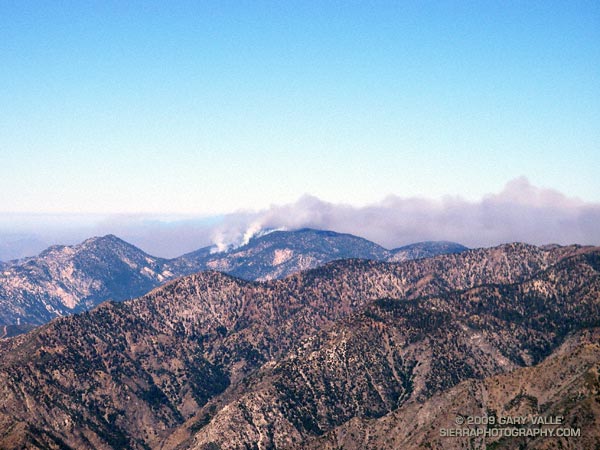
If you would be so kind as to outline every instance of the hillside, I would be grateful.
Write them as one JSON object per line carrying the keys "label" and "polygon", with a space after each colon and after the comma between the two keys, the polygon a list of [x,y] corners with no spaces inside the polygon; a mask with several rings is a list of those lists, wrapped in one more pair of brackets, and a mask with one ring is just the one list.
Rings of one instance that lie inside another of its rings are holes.
{"label": "hillside", "polygon": [[[336,259],[359,258],[374,260],[388,260],[395,254],[371,242],[355,236],[327,231],[305,229],[296,231],[278,231],[251,239],[246,246],[215,254],[209,246],[171,260],[151,256],[113,235],[89,239],[76,246],[52,246],[37,256],[5,264],[0,272],[0,325],[9,327],[0,337],[12,335],[55,318],[87,310],[107,300],[120,301],[140,296],[171,279],[203,270],[216,270],[250,280],[261,280],[281,278],[306,269],[314,268]],[[453,253],[465,248],[458,246],[439,246],[435,243],[424,243],[402,253],[404,260],[423,256],[424,248],[429,248],[428,254]]]}
{"label": "hillside", "polygon": [[38,445],[71,448],[162,448],[215,446],[238,448],[260,442],[257,448],[283,448],[318,437],[355,418],[381,417],[411,401],[423,402],[465,380],[484,378],[543,361],[573,332],[598,325],[600,252],[596,248],[568,247],[544,249],[519,243],[397,264],[347,259],[282,279],[261,283],[245,281],[210,271],[175,280],[136,300],[106,304],[90,312],[56,320],[25,335],[0,341],[0,437],[0,446]]}

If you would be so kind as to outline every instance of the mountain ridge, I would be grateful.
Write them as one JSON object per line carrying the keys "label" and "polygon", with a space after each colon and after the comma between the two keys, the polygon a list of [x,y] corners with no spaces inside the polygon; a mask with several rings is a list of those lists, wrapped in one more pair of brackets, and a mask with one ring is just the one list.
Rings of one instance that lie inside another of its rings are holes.
{"label": "mountain ridge", "polygon": [[[86,310],[106,300],[119,301],[139,296],[170,279],[204,270],[219,270],[246,279],[264,279],[281,278],[298,271],[315,267],[335,259],[354,257],[387,260],[390,254],[388,250],[362,238],[330,231],[303,229],[296,231],[276,231],[251,239],[249,243],[228,252],[214,253],[209,246],[173,259],[159,258],[148,254],[114,235],[89,238],[75,246],[53,245],[36,256],[15,260],[0,266],[0,325],[15,325],[12,330],[20,330],[22,325],[39,325],[57,317]],[[457,251],[463,247],[433,249],[439,253]]]}
{"label": "mountain ridge", "polygon": [[[244,436],[263,441],[264,447],[289,448],[294,445],[294,439],[303,441],[353,417],[377,417],[410,399],[421,402],[467,378],[478,379],[540,362],[556,348],[568,333],[580,327],[600,327],[600,306],[598,302],[600,257],[596,250],[591,258],[581,255],[568,257],[527,280],[503,285],[488,283],[465,290],[417,298],[413,300],[381,299],[367,304],[365,308],[338,321],[334,328],[324,332],[325,340],[315,339],[311,344],[249,379],[245,394],[226,405],[197,436],[191,448],[200,449],[212,442],[224,449],[249,443]],[[574,271],[581,271],[575,284],[568,286],[564,283]],[[569,305],[576,305],[584,299],[576,314]],[[227,440],[236,443],[232,447],[219,436],[227,436]],[[352,405],[358,398],[363,399],[353,411]],[[353,367],[350,378],[344,374]],[[319,405],[318,409],[311,411],[311,405]],[[348,348],[355,348],[350,356]]]}
{"label": "mountain ridge", "polygon": [[[401,448],[461,449],[469,445],[469,437],[440,437],[440,429],[456,429],[456,416],[509,417],[535,415],[550,417],[564,416],[563,425],[580,431],[580,437],[572,440],[556,436],[551,438],[535,437],[510,439],[493,437],[487,438],[478,437],[473,444],[481,448],[507,449],[512,448],[544,449],[557,447],[567,449],[596,448],[600,443],[600,413],[598,405],[600,398],[600,327],[571,334],[556,350],[539,364],[478,380],[463,381],[451,389],[435,395],[423,403],[410,402],[378,419],[353,419],[320,437],[307,441],[302,447],[307,449],[332,450],[340,448],[351,450],[390,450]],[[418,417],[424,418],[420,420],[412,420]]]}
{"label": "mountain ridge", "polygon": [[[478,377],[537,362],[560,344],[562,336],[555,340],[549,330],[594,325],[598,317],[600,249],[579,247],[546,250],[521,244],[509,245],[398,263],[345,259],[282,279],[263,282],[245,281],[216,272],[202,272],[174,280],[133,301],[105,303],[91,312],[58,319],[26,335],[0,341],[0,422],[8,432],[0,435],[0,443],[31,442],[34,437],[48,447],[52,442],[78,448],[174,448],[180,445],[213,448],[244,448],[262,435],[259,448],[285,448],[290,443],[276,436],[295,436],[305,441],[372,410],[379,417],[421,392],[424,400],[472,376]],[[351,389],[347,392],[336,385],[348,351],[358,360],[348,367],[377,367],[381,376],[364,377],[369,371],[350,371]],[[505,345],[493,347],[509,362],[504,368],[487,355],[490,344],[503,341],[494,336],[507,340]],[[307,385],[324,389],[322,380],[330,380],[330,394],[310,394]],[[358,398],[339,402],[345,407],[338,412],[326,398]],[[427,344],[420,336],[429,329],[441,336]],[[529,302],[540,312],[527,319],[522,309]],[[474,349],[462,355],[452,349],[463,341]],[[496,333],[476,339],[477,329]],[[297,384],[302,372],[312,382]],[[411,345],[424,346],[427,352],[411,350]],[[401,381],[414,379],[411,390]],[[418,354],[422,360],[419,366],[412,365]],[[326,360],[331,351],[341,356]],[[389,369],[398,376],[383,376]],[[307,400],[296,404],[295,397]]]}

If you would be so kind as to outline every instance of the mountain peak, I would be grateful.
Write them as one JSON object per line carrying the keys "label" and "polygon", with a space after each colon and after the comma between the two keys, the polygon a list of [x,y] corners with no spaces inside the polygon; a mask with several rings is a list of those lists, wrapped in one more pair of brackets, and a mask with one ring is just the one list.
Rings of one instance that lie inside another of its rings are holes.
{"label": "mountain peak", "polygon": [[132,245],[113,234],[108,234],[101,236],[95,236],[87,239],[83,241],[82,245],[91,244],[118,244],[131,246]]}

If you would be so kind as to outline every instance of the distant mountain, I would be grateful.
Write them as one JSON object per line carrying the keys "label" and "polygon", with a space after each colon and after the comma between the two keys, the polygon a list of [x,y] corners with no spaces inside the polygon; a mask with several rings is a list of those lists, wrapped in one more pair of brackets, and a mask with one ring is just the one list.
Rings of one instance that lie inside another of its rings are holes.
{"label": "distant mountain", "polygon": [[139,249],[112,235],[89,239],[78,245],[72,246],[53,246],[42,252],[39,256],[11,262],[3,267],[0,276],[0,324],[42,324],[56,317],[86,310],[108,299],[123,300],[140,296],[156,286],[177,275],[179,266],[171,264],[166,260],[148,255]]}
{"label": "distant mountain", "polygon": [[[540,364],[573,335],[600,326],[600,249],[574,246],[545,249],[520,243],[398,263],[346,259],[268,283],[246,281],[215,272],[204,272],[176,279],[135,300],[118,303],[108,302],[89,312],[56,320],[27,334],[0,341],[0,448],[157,448],[166,449],[303,448],[321,437],[327,445],[339,437],[330,435],[358,420],[383,418],[414,403],[424,404],[469,380],[483,380],[524,367]],[[429,433],[437,423],[434,415],[422,415],[405,425],[419,433]],[[560,384],[560,380],[544,399],[556,398],[554,411],[569,413],[568,405],[577,405],[577,397],[562,410]],[[593,395],[598,372],[583,372],[589,390],[581,395]],[[506,392],[520,401],[516,382],[506,386]],[[592,424],[596,409],[581,418]],[[593,350],[582,355],[578,361],[593,357]],[[495,409],[494,399],[484,398]]]}
{"label": "distant mountain", "polygon": [[9,261],[20,257],[20,255],[30,255],[37,254],[48,246],[48,244],[37,238],[31,235],[21,234],[2,233],[0,236],[0,260],[5,261]]}
{"label": "distant mountain", "polygon": [[397,248],[389,251],[390,254],[386,260],[392,262],[399,262],[408,260],[433,257],[442,254],[448,254],[459,253],[468,250],[468,248],[460,244],[446,241],[429,241],[427,242],[421,242]]}
{"label": "distant mountain", "polygon": [[[276,231],[252,239],[244,246],[225,252],[215,253],[211,247],[206,247],[178,258],[168,260],[149,255],[136,247],[112,235],[88,239],[79,245],[50,247],[38,256],[10,262],[0,266],[0,325],[17,325],[9,334],[24,330],[23,326],[44,324],[53,318],[87,310],[106,300],[120,301],[139,296],[173,278],[204,270],[216,270],[249,280],[264,280],[284,277],[299,271],[316,267],[336,259],[359,258],[384,261],[398,257],[397,251],[389,251],[367,240],[347,234],[307,229],[293,231]],[[442,253],[451,253],[465,249],[457,244],[425,243],[402,249],[402,260]]]}
{"label": "distant mountain", "polygon": [[207,254],[205,248],[181,258],[192,261],[206,269],[224,272],[248,280],[264,280],[282,278],[293,273],[317,267],[333,260],[351,258],[357,258],[381,261],[386,261],[390,256],[390,252],[382,247],[365,239],[348,234],[344,234],[328,231],[309,229],[302,229],[295,231],[276,231],[251,239],[246,245],[221,253]]}

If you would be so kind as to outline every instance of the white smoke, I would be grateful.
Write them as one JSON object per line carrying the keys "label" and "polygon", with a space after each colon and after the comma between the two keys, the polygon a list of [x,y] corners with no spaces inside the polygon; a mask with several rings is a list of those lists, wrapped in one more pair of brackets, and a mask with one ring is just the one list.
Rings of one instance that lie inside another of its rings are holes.
{"label": "white smoke", "polygon": [[508,182],[503,190],[496,194],[490,194],[478,201],[472,202],[459,197],[446,197],[441,199],[409,198],[390,196],[378,203],[362,207],[326,202],[308,194],[291,204],[272,206],[265,210],[253,213],[227,215],[213,230],[213,236],[228,236],[230,240],[220,244],[232,247],[244,244],[261,229],[296,229],[306,227],[350,233],[369,239],[389,248],[426,240],[446,240],[455,241],[471,247],[482,247],[517,241],[536,244],[559,243],[600,244],[600,204],[583,202],[579,199],[568,197],[557,191],[533,186],[524,176]]}
{"label": "white smoke", "polygon": [[246,230],[243,235],[241,245],[244,245],[248,243],[252,237],[253,237],[263,229],[262,221],[261,220],[257,220],[250,224],[250,225]]}
{"label": "white smoke", "polygon": [[[215,227],[212,233],[213,248],[211,249],[211,253],[215,253],[222,252],[243,246],[249,243],[252,238],[259,237],[269,234],[275,231],[282,231],[288,229],[284,226],[274,227],[275,228],[266,226],[263,217],[259,217],[247,224],[243,221],[238,221],[239,217],[235,214],[228,217],[222,226]],[[246,213],[244,216],[248,217]]]}
{"label": "white smoke", "polygon": [[600,244],[600,204],[569,197],[555,190],[535,187],[525,177],[510,181],[499,193],[486,195],[478,201],[468,201],[460,197],[447,197],[440,199],[412,198],[389,196],[378,203],[362,207],[327,202],[306,194],[294,203],[274,206],[258,212],[238,212],[215,218],[152,218],[139,216],[97,217],[75,217],[65,216],[45,218],[39,215],[18,217],[6,216],[0,218],[0,260],[32,255],[19,253],[22,248],[32,249],[53,244],[69,244],[79,242],[90,236],[112,233],[154,255],[172,257],[210,245],[213,252],[223,251],[246,244],[253,237],[277,230],[291,230],[308,227],[355,234],[390,248],[426,240],[450,240],[472,247],[482,247],[517,241],[539,244]]}

